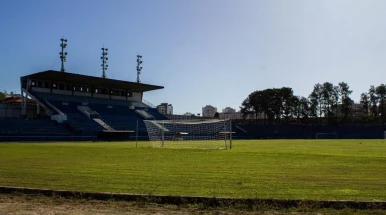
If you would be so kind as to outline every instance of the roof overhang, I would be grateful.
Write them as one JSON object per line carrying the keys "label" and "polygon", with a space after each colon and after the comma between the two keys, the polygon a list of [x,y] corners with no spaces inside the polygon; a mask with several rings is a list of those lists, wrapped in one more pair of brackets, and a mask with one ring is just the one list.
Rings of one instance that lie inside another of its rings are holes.
{"label": "roof overhang", "polygon": [[163,86],[159,86],[139,83],[119,80],[110,79],[84,75],[72,73],[56,71],[52,70],[45,71],[36,73],[21,77],[21,80],[38,80],[51,82],[62,83],[69,83],[74,85],[85,86],[89,86],[105,88],[114,89],[126,89],[135,92],[143,92],[161,89],[165,88]]}

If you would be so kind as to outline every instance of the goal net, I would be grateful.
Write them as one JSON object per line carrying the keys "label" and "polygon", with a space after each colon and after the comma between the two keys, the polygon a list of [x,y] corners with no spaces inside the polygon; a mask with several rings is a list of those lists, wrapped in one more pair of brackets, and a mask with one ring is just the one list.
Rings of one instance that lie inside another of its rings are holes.
{"label": "goal net", "polygon": [[316,139],[337,139],[337,133],[335,132],[336,133],[332,132],[334,133],[316,133]]}
{"label": "goal net", "polygon": [[152,147],[193,148],[201,148],[214,149],[231,148],[232,135],[230,119],[225,120],[212,119],[208,120],[144,120]]}

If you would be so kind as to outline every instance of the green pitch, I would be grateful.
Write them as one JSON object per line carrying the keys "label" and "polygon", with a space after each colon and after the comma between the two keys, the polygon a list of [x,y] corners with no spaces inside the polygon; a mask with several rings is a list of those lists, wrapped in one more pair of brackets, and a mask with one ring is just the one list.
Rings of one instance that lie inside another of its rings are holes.
{"label": "green pitch", "polygon": [[0,143],[0,186],[12,186],[89,191],[118,192],[146,194],[160,194],[229,197],[269,198],[292,199],[325,199],[348,200],[386,200],[386,141],[380,140],[258,140],[254,141],[233,141],[233,150],[182,149],[170,148],[148,148],[149,142],[140,142],[135,149],[136,142],[104,143],[81,142],[67,143]]}

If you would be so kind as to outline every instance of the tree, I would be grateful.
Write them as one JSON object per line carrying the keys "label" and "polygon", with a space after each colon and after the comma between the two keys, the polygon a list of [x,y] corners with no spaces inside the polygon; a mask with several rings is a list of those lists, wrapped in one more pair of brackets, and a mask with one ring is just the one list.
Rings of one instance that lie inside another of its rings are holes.
{"label": "tree", "polygon": [[368,114],[369,110],[369,106],[370,102],[368,93],[362,93],[360,96],[360,101],[363,105],[363,110],[366,115]]}
{"label": "tree", "polygon": [[348,84],[344,82],[340,82],[339,85],[339,91],[342,98],[341,99],[341,106],[340,110],[342,114],[342,121],[348,120],[347,119],[350,114],[351,116],[351,109],[353,102],[353,100],[349,97],[352,92],[349,88]]}
{"label": "tree", "polygon": [[294,110],[294,107],[297,103],[297,97],[293,95],[293,91],[292,88],[284,87],[283,87],[279,89],[278,92],[281,96],[280,101],[279,101],[281,106],[282,114],[283,115],[279,117],[283,117],[287,122],[288,124],[290,118],[293,114]]}
{"label": "tree", "polygon": [[380,101],[380,105],[381,121],[383,126],[384,122],[384,101],[386,94],[386,86],[383,84],[379,85],[381,86],[376,87],[376,88],[375,92],[377,96]]}
{"label": "tree", "polygon": [[262,106],[264,102],[264,100],[263,96],[262,91],[256,91],[251,94],[250,93],[249,100],[250,100],[252,109],[255,116],[255,119],[257,123],[257,119],[260,114],[263,113],[263,108]]}
{"label": "tree", "polygon": [[370,109],[370,113],[371,113],[373,118],[376,118],[377,114],[377,108],[378,98],[376,94],[376,91],[374,85],[371,85],[368,93],[369,97],[370,104],[369,102]]}
{"label": "tree", "polygon": [[311,116],[315,116],[317,119],[318,115],[320,118],[322,115],[322,88],[323,88],[321,84],[317,83],[314,87],[314,88],[310,95],[309,94],[310,104],[310,112]]}
{"label": "tree", "polygon": [[324,115],[328,117],[329,120],[332,115],[332,108],[333,100],[334,88],[333,84],[329,82],[325,82],[322,86],[322,96],[324,108]]}
{"label": "tree", "polygon": [[254,113],[254,111],[251,103],[249,97],[245,99],[242,103],[240,107],[240,111],[242,114],[243,119],[246,119],[250,114]]}
{"label": "tree", "polygon": [[182,115],[187,116],[194,116],[196,115],[190,112],[187,112]]}
{"label": "tree", "polygon": [[301,118],[306,119],[308,119],[310,115],[310,103],[311,103],[308,99],[304,97],[300,97],[299,100],[298,104],[299,108],[299,110]]}
{"label": "tree", "polygon": [[337,118],[339,115],[340,110],[339,105],[341,94],[341,90],[339,86],[335,86],[333,87],[332,100],[332,109],[333,115]]}
{"label": "tree", "polygon": [[0,102],[4,101],[7,95],[8,95],[7,91],[4,90],[3,92],[0,92]]}
{"label": "tree", "polygon": [[245,99],[240,107],[244,119],[249,115],[253,114],[254,112],[256,121],[257,123],[257,118],[260,113],[262,113],[261,102],[263,101],[261,97],[261,91],[255,91],[249,95],[248,98]]}
{"label": "tree", "polygon": [[219,113],[217,111],[214,115],[215,120],[216,119],[219,119]]}
{"label": "tree", "polygon": [[293,96],[292,103],[293,104],[292,107],[292,116],[296,118],[298,123],[299,123],[301,116],[301,111],[300,98],[302,97],[298,96]]}

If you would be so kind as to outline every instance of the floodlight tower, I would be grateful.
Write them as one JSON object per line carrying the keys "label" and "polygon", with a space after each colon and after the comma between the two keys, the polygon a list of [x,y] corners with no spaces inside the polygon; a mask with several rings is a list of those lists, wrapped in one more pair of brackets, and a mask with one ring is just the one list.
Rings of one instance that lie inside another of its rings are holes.
{"label": "floodlight tower", "polygon": [[66,60],[67,52],[64,52],[64,50],[67,46],[67,39],[61,38],[60,41],[61,39],[61,43],[60,45],[62,50],[59,54],[61,59],[61,72],[65,72],[64,62],[66,62]]}
{"label": "floodlight tower", "polygon": [[106,71],[108,67],[107,63],[108,59],[106,56],[108,55],[108,49],[103,47],[102,49],[101,47],[102,51],[102,57],[101,55],[102,65],[101,63],[103,73],[102,76],[102,78],[106,78],[107,77],[106,75]]}
{"label": "floodlight tower", "polygon": [[141,55],[137,55],[137,83],[141,83],[140,78],[141,71],[143,67],[139,66],[144,62],[140,59],[142,59],[142,56]]}

